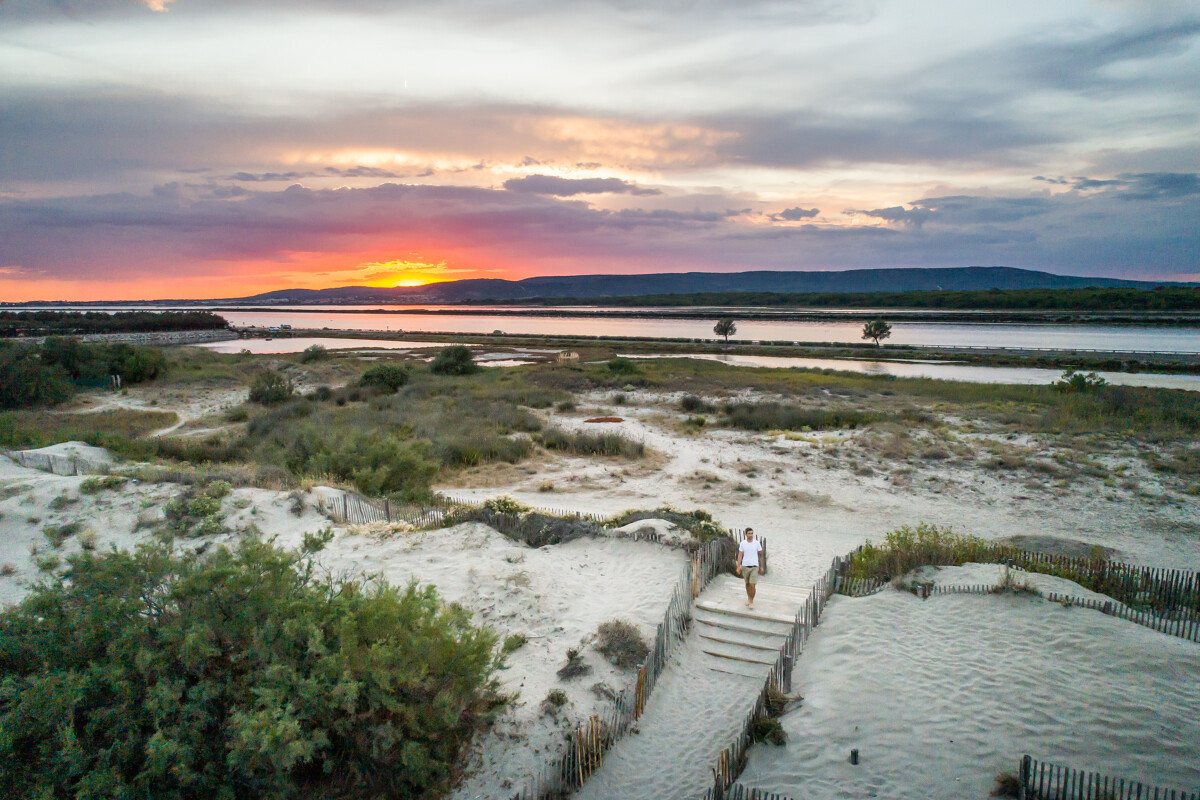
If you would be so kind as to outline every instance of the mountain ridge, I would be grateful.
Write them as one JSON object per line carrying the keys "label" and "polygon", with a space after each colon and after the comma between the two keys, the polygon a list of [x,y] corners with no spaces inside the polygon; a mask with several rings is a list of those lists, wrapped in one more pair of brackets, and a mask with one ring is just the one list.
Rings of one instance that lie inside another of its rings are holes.
{"label": "mountain ridge", "polygon": [[958,291],[1001,289],[1140,288],[1187,284],[1056,274],[1019,267],[973,267],[869,269],[838,271],[749,271],[732,273],[698,272],[609,275],[542,276],[513,281],[501,279],[472,279],[438,282],[415,287],[377,287],[355,286],[320,289],[284,289],[238,298],[226,298],[220,302],[238,303],[341,304],[361,302],[377,302],[399,304],[484,302],[564,298],[587,299],[625,296],[733,291],[746,292],[859,292],[939,290]]}

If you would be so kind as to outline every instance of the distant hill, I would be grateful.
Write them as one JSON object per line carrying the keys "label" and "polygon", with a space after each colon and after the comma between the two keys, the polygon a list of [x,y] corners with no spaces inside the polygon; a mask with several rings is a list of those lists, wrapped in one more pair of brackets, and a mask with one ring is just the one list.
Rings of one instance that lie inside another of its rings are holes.
{"label": "distant hill", "polygon": [[1092,277],[1058,275],[1045,272],[1006,267],[963,267],[959,268],[910,268],[833,271],[756,271],[732,273],[701,272],[612,275],[549,276],[513,281],[494,279],[476,279],[434,283],[423,286],[386,288],[355,286],[317,290],[287,289],[224,301],[246,304],[454,303],[569,298],[581,299],[626,296],[715,292],[846,292],[896,292],[920,290],[971,291],[993,289],[1057,289],[1103,287],[1153,288],[1164,283]]}

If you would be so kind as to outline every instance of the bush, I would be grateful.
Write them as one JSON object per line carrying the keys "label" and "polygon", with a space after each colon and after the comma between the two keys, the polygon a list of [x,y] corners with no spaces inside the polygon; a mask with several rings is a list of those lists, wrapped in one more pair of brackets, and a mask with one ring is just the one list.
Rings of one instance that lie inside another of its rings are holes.
{"label": "bush", "polygon": [[883,416],[877,413],[859,411],[854,409],[809,409],[772,402],[758,404],[738,403],[725,405],[722,409],[726,415],[728,424],[732,427],[756,431],[773,430],[800,430],[851,429],[882,420]]}
{"label": "bush", "polygon": [[758,716],[751,723],[749,733],[751,741],[757,743],[768,743],[778,746],[787,744],[787,734],[778,718],[767,716]]}
{"label": "bush", "polygon": [[1052,385],[1058,392],[1084,392],[1106,387],[1108,383],[1104,378],[1094,371],[1086,373],[1077,372],[1071,369],[1066,369],[1058,380]]}
{"label": "bush", "polygon": [[643,663],[650,650],[643,640],[635,625],[623,620],[611,620],[600,625],[597,632],[598,640],[596,649],[618,668],[627,669],[635,667]]}
{"label": "bush", "polygon": [[122,477],[111,475],[101,477],[91,477],[84,480],[80,486],[80,492],[86,494],[96,494],[100,492],[114,490],[120,488],[125,484],[127,479]]}
{"label": "bush", "polygon": [[475,373],[481,368],[473,361],[470,349],[462,345],[453,345],[438,350],[431,364],[431,371],[436,374],[443,375],[466,375]]}
{"label": "bush", "polygon": [[254,378],[251,384],[249,394],[249,400],[265,405],[269,405],[282,403],[290,399],[294,393],[294,384],[288,379],[275,371],[263,371]]}
{"label": "bush", "polygon": [[619,433],[601,433],[593,434],[585,431],[571,432],[558,428],[549,428],[541,434],[541,443],[548,449],[562,451],[580,455],[622,456],[628,458],[636,458],[645,454],[645,447],[643,443],[635,441]]}
{"label": "bush", "polygon": [[382,363],[371,366],[360,378],[360,385],[379,388],[393,393],[408,382],[410,372],[407,365]]}
{"label": "bush", "polygon": [[302,353],[300,359],[302,363],[309,363],[322,360],[328,355],[327,350],[323,345],[317,344],[313,344],[306,348]]}
{"label": "bush", "polygon": [[680,401],[680,406],[681,410],[687,413],[692,414],[704,412],[711,412],[715,410],[712,404],[708,403],[701,398],[694,395],[686,395]]}
{"label": "bush", "polygon": [[651,519],[662,519],[672,522],[688,531],[702,543],[729,536],[728,532],[713,520],[712,516],[706,511],[699,509],[688,512],[682,512],[665,506],[651,510],[630,510],[612,517],[607,521],[607,525],[614,528],[621,527],[640,520]]}
{"label": "bush", "polygon": [[36,349],[20,345],[0,347],[0,408],[12,409],[61,403],[70,397],[73,391],[66,371],[57,365],[46,365],[39,359]]}
{"label": "bush", "polygon": [[507,636],[504,640],[502,646],[502,653],[508,654],[517,650],[524,646],[527,642],[527,638],[524,634],[517,633]]}
{"label": "bush", "polygon": [[0,732],[0,788],[9,797],[291,798],[407,798],[440,796],[447,790],[459,756],[474,729],[499,703],[491,677],[494,635],[471,625],[468,614],[456,606],[442,606],[432,587],[399,589],[385,584],[310,580],[309,554],[321,543],[310,538],[301,553],[289,553],[253,539],[206,556],[173,553],[167,545],[147,545],[137,551],[74,555],[64,576],[47,581],[19,606],[0,614]]}
{"label": "bush", "polygon": [[576,649],[572,648],[567,650],[567,663],[556,672],[557,676],[562,680],[566,680],[591,673],[593,668],[584,661],[580,652]]}
{"label": "bush", "polygon": [[623,357],[613,357],[607,363],[607,367],[610,372],[615,375],[628,375],[638,373],[638,368],[635,362],[631,359]]}

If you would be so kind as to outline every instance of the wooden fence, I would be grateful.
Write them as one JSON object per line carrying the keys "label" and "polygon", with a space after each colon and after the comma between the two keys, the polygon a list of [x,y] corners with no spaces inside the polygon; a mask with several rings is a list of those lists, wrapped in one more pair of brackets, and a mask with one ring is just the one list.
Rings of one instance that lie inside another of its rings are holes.
{"label": "wooden fence", "polygon": [[791,800],[791,798],[781,794],[755,788],[748,788],[744,785],[735,783],[729,787],[723,796],[723,800]]}
{"label": "wooden fence", "polygon": [[1200,572],[1175,569],[1137,566],[1100,558],[1070,558],[998,546],[994,550],[992,561],[999,563],[1007,563],[1027,571],[1053,575],[1071,580],[1095,592],[1107,595],[1131,607],[1151,610],[1160,616],[1171,618],[1182,616],[1188,619],[1200,614]]}
{"label": "wooden fence", "polygon": [[[1200,643],[1200,615],[1168,617],[1163,617],[1144,609],[1136,609],[1115,601],[1076,597],[1054,592],[1045,595],[1046,600],[1069,606],[1076,606],[1097,611],[1142,625],[1163,633]],[[918,587],[918,595],[923,599],[933,596],[959,594],[996,594],[1003,590],[998,585],[974,584],[973,585],[927,586]]]}
{"label": "wooden fence", "polygon": [[684,637],[691,624],[694,599],[713,577],[730,567],[732,537],[721,537],[696,548],[673,592],[662,622],[658,625],[653,645],[645,663],[639,666],[634,680],[618,697],[607,713],[592,716],[568,736],[566,748],[512,796],[513,800],[546,800],[563,797],[578,788],[599,768],[608,749],[625,734],[641,716],[672,651]]}
{"label": "wooden fence", "polygon": [[[788,694],[791,690],[792,671],[796,660],[813,629],[818,625],[826,603],[838,584],[838,579],[845,570],[845,560],[835,557],[827,573],[811,588],[809,596],[795,617],[792,628],[780,649],[779,654],[766,679],[753,708],[744,721],[741,731],[732,744],[721,752],[712,768],[713,784],[704,796],[705,800],[728,800],[732,798],[749,796],[733,794],[736,779],[745,765],[747,751],[753,742],[751,731],[757,721],[766,716],[772,694]],[[759,798],[774,797],[773,795],[759,794]]]}
{"label": "wooden fence", "polygon": [[1018,797],[1022,800],[1200,800],[1200,791],[1176,790],[1150,786],[1137,781],[1120,779],[1035,760],[1026,754],[1022,759],[1020,767]]}
{"label": "wooden fence", "polygon": [[73,476],[99,473],[106,474],[110,472],[113,466],[112,462],[89,459],[75,455],[67,456],[25,451],[5,451],[5,455],[23,467],[42,470],[63,476]]}

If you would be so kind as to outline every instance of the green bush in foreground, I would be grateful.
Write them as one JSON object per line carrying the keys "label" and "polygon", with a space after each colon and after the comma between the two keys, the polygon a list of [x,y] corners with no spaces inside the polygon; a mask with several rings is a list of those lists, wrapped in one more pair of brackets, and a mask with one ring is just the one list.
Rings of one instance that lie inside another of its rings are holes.
{"label": "green bush in foreground", "polygon": [[360,379],[360,385],[380,388],[394,393],[408,382],[410,371],[406,365],[381,363],[373,366],[364,372]]}
{"label": "green bush in foreground", "polygon": [[944,566],[959,565],[970,562],[991,562],[996,560],[997,545],[974,536],[956,533],[952,529],[923,522],[914,527],[903,526],[887,534],[881,546],[868,542],[851,557],[850,576],[856,578],[896,578],[920,567],[929,565]]}
{"label": "green bush in foreground", "polygon": [[325,540],[309,536],[301,553],[285,552],[268,543],[249,539],[232,551],[222,547],[206,557],[176,554],[160,543],[129,552],[73,555],[65,574],[38,587],[26,601],[0,615],[0,791],[13,798],[370,798],[441,797],[468,737],[499,703],[492,679],[494,634],[471,626],[467,613],[456,606],[443,607],[432,587],[399,589],[382,583],[314,581],[309,557]]}
{"label": "green bush in foreground", "polygon": [[291,398],[294,392],[294,385],[290,380],[276,372],[270,371],[263,371],[254,378],[251,384],[249,392],[249,400],[265,405],[282,403]]}
{"label": "green bush in foreground", "polygon": [[434,374],[445,375],[464,375],[476,373],[481,368],[473,361],[470,349],[462,345],[453,345],[438,350],[431,364],[431,370]]}

